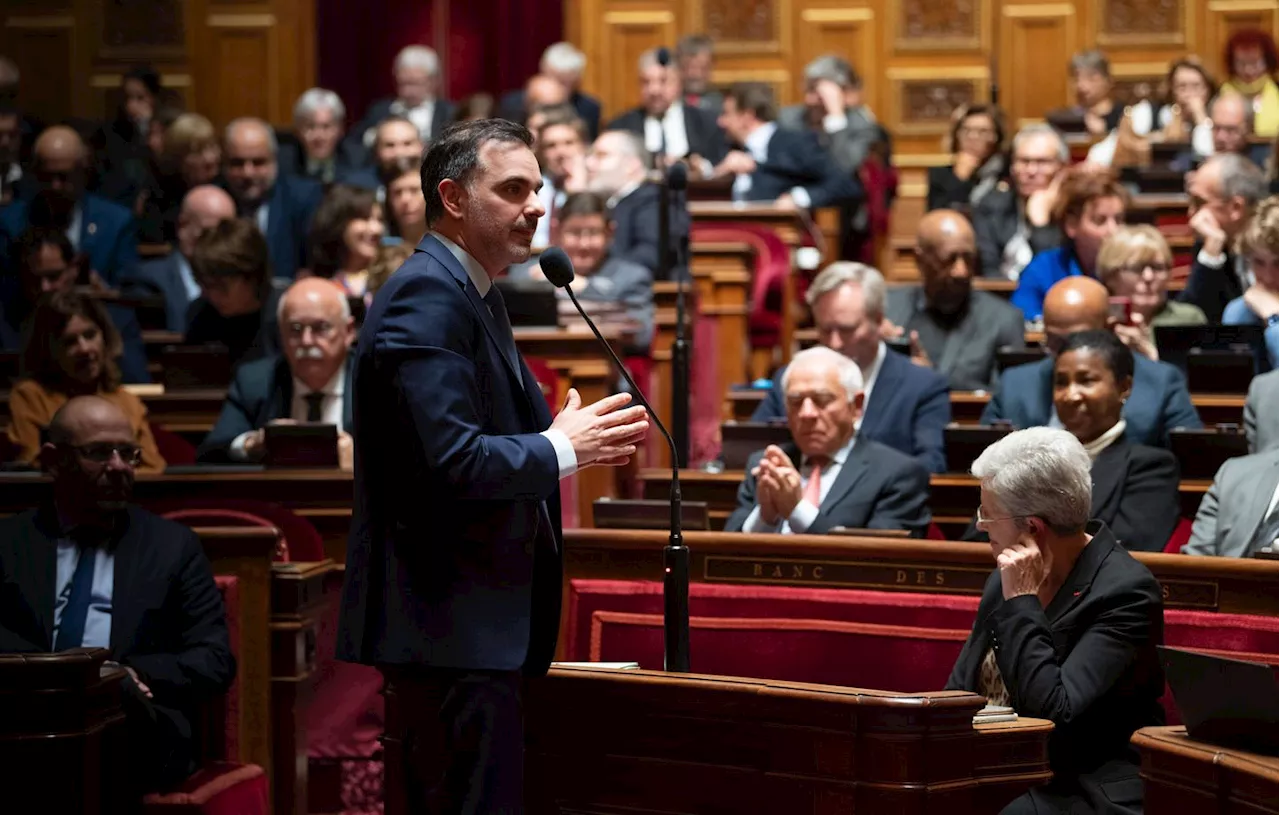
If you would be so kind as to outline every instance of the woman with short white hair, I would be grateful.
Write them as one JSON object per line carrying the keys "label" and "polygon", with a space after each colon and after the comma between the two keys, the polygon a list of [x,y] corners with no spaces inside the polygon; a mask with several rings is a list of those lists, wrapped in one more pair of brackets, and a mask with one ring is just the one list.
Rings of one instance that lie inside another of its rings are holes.
{"label": "woman with short white hair", "polygon": [[986,584],[973,627],[945,688],[982,693],[991,704],[1012,706],[1018,715],[1051,720],[1056,725],[1048,749],[1053,778],[1010,803],[1003,813],[1140,813],[1142,792],[1137,754],[1128,741],[1138,728],[1164,723],[1160,698],[1165,687],[1156,649],[1163,641],[1162,589],[1149,570],[1124,550],[1104,523],[1091,520],[1091,458],[1077,437],[1064,430],[1040,427],[1014,432],[987,448],[971,467],[982,486],[977,525],[988,534],[997,568]]}

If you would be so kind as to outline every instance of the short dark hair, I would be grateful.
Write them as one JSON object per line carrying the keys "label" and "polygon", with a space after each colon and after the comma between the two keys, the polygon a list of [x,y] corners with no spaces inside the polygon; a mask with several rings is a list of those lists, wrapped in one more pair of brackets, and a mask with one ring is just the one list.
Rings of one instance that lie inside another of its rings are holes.
{"label": "short dark hair", "polygon": [[588,192],[580,192],[568,195],[563,204],[556,210],[557,219],[562,223],[572,217],[579,217],[600,216],[607,222],[612,220],[605,200],[602,196]]}
{"label": "short dark hair", "polygon": [[109,392],[119,387],[121,375],[116,360],[123,352],[123,344],[119,333],[102,303],[86,294],[73,291],[53,292],[42,297],[32,313],[29,332],[22,354],[22,374],[36,381],[48,389],[59,392],[67,392],[66,376],[58,362],[59,347],[62,333],[73,317],[81,317],[95,324],[102,333],[104,341],[104,361],[98,385],[99,390]]}
{"label": "short dark hair", "polygon": [[480,163],[479,154],[482,147],[489,142],[518,143],[531,148],[534,137],[524,125],[500,119],[485,119],[456,123],[448,126],[428,150],[422,164],[421,172],[423,191],[426,202],[426,222],[433,226],[444,214],[444,205],[439,193],[439,184],[446,178],[464,186],[469,183]]}
{"label": "short dark hair", "polygon": [[1087,330],[1073,333],[1067,336],[1057,354],[1058,358],[1071,351],[1087,351],[1098,355],[1110,370],[1117,384],[1133,377],[1135,368],[1133,353],[1113,332],[1102,330]]}
{"label": "short dark hair", "polygon": [[158,100],[162,93],[161,75],[151,65],[139,65],[124,73],[121,79],[121,87],[129,80],[135,80],[142,84],[154,99]]}
{"label": "short dark hair", "polygon": [[739,111],[749,111],[758,119],[763,122],[770,122],[775,120],[777,115],[773,92],[770,86],[761,82],[739,82],[733,84],[726,97],[732,100]]}
{"label": "short dark hair", "polygon": [[538,139],[540,141],[545,130],[554,126],[566,126],[571,127],[585,144],[588,137],[588,132],[584,121],[570,105],[560,105],[546,108],[543,121],[539,126],[537,132]]}
{"label": "short dark hair", "polygon": [[247,279],[262,293],[269,287],[271,277],[268,247],[265,239],[255,224],[246,219],[225,219],[204,232],[196,242],[191,260],[193,275],[198,283],[226,278],[239,277]]}
{"label": "short dark hair", "polygon": [[22,233],[13,248],[13,259],[17,267],[23,272],[27,271],[29,262],[43,246],[55,246],[59,251],[64,262],[70,265],[75,255],[75,250],[64,230],[46,227],[30,227]]}
{"label": "short dark hair", "polygon": [[336,183],[325,195],[314,216],[309,238],[311,253],[311,272],[319,277],[332,278],[341,268],[346,259],[347,250],[344,237],[347,226],[353,220],[370,217],[377,205],[376,195],[372,190]]}

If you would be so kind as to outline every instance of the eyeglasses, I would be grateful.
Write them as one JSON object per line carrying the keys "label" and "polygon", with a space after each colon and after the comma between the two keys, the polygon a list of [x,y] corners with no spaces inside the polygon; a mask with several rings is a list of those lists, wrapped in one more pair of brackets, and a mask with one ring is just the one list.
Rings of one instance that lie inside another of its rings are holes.
{"label": "eyeglasses", "polygon": [[314,336],[324,339],[332,336],[336,329],[335,325],[326,321],[321,321],[312,323],[293,322],[287,325],[287,331],[291,337],[301,337],[308,328]]}
{"label": "eyeglasses", "polygon": [[110,462],[115,455],[119,456],[122,462],[131,466],[136,466],[140,463],[142,455],[142,448],[135,444],[96,443],[82,446],[72,445],[64,445],[69,449],[73,450],[81,457],[91,462],[104,464]]}
{"label": "eyeglasses", "polygon": [[981,505],[977,508],[976,517],[976,524],[988,524],[1006,520],[1017,520],[1029,517],[1028,515],[1016,515],[997,518],[988,518],[984,516]]}
{"label": "eyeglasses", "polygon": [[1137,263],[1119,267],[1115,270],[1120,274],[1133,277],[1141,277],[1145,272],[1149,270],[1156,276],[1165,275],[1170,272],[1170,267],[1164,263],[1156,263]]}

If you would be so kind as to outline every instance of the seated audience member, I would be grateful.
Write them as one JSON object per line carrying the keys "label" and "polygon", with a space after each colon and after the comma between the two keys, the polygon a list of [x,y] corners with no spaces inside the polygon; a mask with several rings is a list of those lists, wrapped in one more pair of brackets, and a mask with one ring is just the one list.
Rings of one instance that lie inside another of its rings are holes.
{"label": "seated audience member", "polygon": [[[590,313],[592,303],[610,304],[622,307],[629,321],[637,327],[624,346],[627,355],[649,356],[654,330],[653,276],[648,269],[631,261],[612,256],[610,242],[614,228],[602,198],[592,193],[576,193],[569,196],[558,211],[553,233],[555,244],[564,248],[575,270],[574,293]],[[514,268],[511,274],[515,277],[531,275],[541,277],[541,272],[532,266]],[[567,298],[565,289],[557,289],[557,295]]]}
{"label": "seated audience member", "polygon": [[[1188,56],[1172,61],[1166,77],[1163,90],[1165,101],[1144,127],[1135,127],[1135,132],[1143,136],[1155,130],[1166,141],[1191,143],[1193,157],[1204,158],[1213,153],[1213,124],[1209,114],[1210,102],[1218,92],[1217,82],[1196,56]],[[1150,114],[1150,105],[1135,106],[1134,111],[1145,110]]]}
{"label": "seated audience member", "polygon": [[[1270,152],[1269,145],[1250,141],[1254,134],[1254,111],[1243,97],[1221,93],[1210,104],[1211,135],[1214,155],[1230,153],[1239,155],[1247,159],[1260,169],[1266,165]],[[1172,165],[1174,169],[1187,170],[1195,166],[1191,156],[1182,155],[1175,159]]]}
{"label": "seated audience member", "polygon": [[382,210],[372,191],[336,184],[326,195],[315,215],[309,242],[311,253],[310,271],[312,275],[334,281],[351,297],[362,298],[366,295],[368,270],[375,258],[385,232]]}
{"label": "seated audience member", "polygon": [[1113,329],[1136,349],[1153,359],[1158,358],[1153,328],[1160,326],[1193,326],[1207,324],[1204,312],[1192,304],[1168,299],[1167,290],[1173,260],[1171,251],[1164,238],[1155,227],[1143,224],[1123,227],[1104,241],[1098,252],[1097,271],[1100,279],[1112,297],[1125,298],[1128,302],[1132,322],[1116,324]]}
{"label": "seated audience member", "polygon": [[1255,130],[1259,136],[1274,138],[1280,130],[1280,94],[1275,79],[1278,63],[1276,41],[1266,32],[1250,29],[1235,31],[1225,46],[1224,67],[1229,77],[1222,87],[1223,94],[1239,95],[1247,101],[1250,109],[1255,111]]}
{"label": "seated audience member", "polygon": [[1011,705],[1019,716],[1051,720],[1055,728],[1048,748],[1052,780],[1025,793],[1001,810],[1006,815],[1040,812],[1139,812],[1142,798],[1138,754],[1129,741],[1138,728],[1163,724],[1164,680],[1156,647],[1163,644],[1162,589],[1150,571],[1123,549],[1106,523],[1091,519],[1091,459],[1082,444],[1069,433],[1046,427],[1016,432],[991,445],[971,468],[981,483],[980,528],[988,534],[997,568],[987,581],[972,630],[946,684],[946,690],[964,690],[985,696],[992,705]]}
{"label": "seated audience member", "polygon": [[1249,283],[1248,260],[1232,252],[1239,236],[1250,222],[1255,206],[1266,194],[1266,186],[1261,171],[1249,161],[1234,153],[1211,156],[1199,169],[1189,175],[1187,183],[1189,202],[1190,225],[1197,238],[1193,264],[1181,300],[1199,306],[1211,323],[1220,322],[1227,303],[1243,294]]}
{"label": "seated audience member", "polygon": [[1229,325],[1261,325],[1265,327],[1264,334],[1270,368],[1277,367],[1277,353],[1280,348],[1280,269],[1277,262],[1277,254],[1280,250],[1280,232],[1277,215],[1277,197],[1270,197],[1259,203],[1250,222],[1238,238],[1239,252],[1247,262],[1253,282],[1241,295],[1227,304],[1223,312],[1223,323]]}
{"label": "seated audience member", "polygon": [[[183,199],[189,191],[200,186],[222,183],[220,176],[222,161],[221,147],[216,130],[208,119],[196,113],[181,113],[165,128],[160,148],[157,152],[158,166],[155,188],[145,207],[140,221],[140,242],[173,242],[177,240],[178,223]],[[160,235],[151,234],[158,222]]]}
{"label": "seated audience member", "polygon": [[423,194],[420,170],[420,163],[401,158],[388,176],[385,204],[387,215],[387,233],[382,240],[384,244],[404,242],[413,248],[427,232],[425,199]]}
{"label": "seated audience member", "polygon": [[1268,450],[1227,460],[1220,467],[1200,504],[1188,542],[1181,549],[1182,554],[1224,557],[1251,557],[1263,549],[1276,550],[1280,534],[1277,524],[1277,480],[1280,469],[1280,453],[1273,447]]}
{"label": "seated audience member", "polygon": [[[1178,369],[1167,363],[1152,360],[1142,353],[1134,352],[1135,360],[1132,391],[1124,404],[1125,438],[1131,444],[1168,447],[1168,431],[1178,428],[1200,429],[1203,425],[1192,403],[1185,379]],[[1060,427],[1062,423],[1053,403],[1054,356],[1047,356],[1044,360],[1012,367],[1002,372],[999,388],[983,412],[981,422],[986,425],[1005,420],[1018,429],[1041,426]],[[1068,335],[1081,331],[1106,330],[1110,327],[1108,292],[1100,282],[1084,277],[1072,277],[1057,283],[1045,299],[1044,326],[1047,348],[1051,355],[1056,355]]]}
{"label": "seated audience member", "polygon": [[1022,314],[1001,297],[971,287],[977,261],[973,229],[961,214],[948,210],[936,210],[922,217],[917,230],[915,256],[922,284],[918,286],[896,286],[889,290],[885,310],[888,335],[910,341],[912,362],[944,374],[951,388],[958,390],[994,390],[998,383],[997,353],[1004,347],[1022,348],[1025,344]]}
{"label": "seated audience member", "polygon": [[189,312],[184,343],[188,345],[221,344],[227,347],[233,365],[278,353],[279,335],[275,312],[278,295],[271,278],[266,241],[252,223],[243,219],[233,219],[220,222],[197,238],[191,262],[195,278],[201,289],[201,296],[193,302]]}
{"label": "seated audience member", "polygon": [[[557,81],[565,90],[564,101],[570,105],[585,126],[585,140],[593,140],[598,136],[602,109],[599,100],[580,91],[581,81],[586,62],[586,56],[569,42],[557,42],[545,49],[539,63],[539,75]],[[501,99],[499,115],[513,120],[526,121],[527,114],[539,106],[550,103],[539,100],[530,100],[526,90],[509,92]]]}
{"label": "seated audience member", "polygon": [[453,104],[439,96],[441,85],[439,58],[433,49],[419,45],[410,45],[399,51],[392,66],[397,96],[378,100],[372,103],[361,120],[346,137],[352,148],[367,150],[372,146],[374,128],[391,115],[406,118],[415,126],[423,145],[437,138],[444,128],[454,120]]}
{"label": "seated audience member", "polygon": [[239,216],[255,224],[266,238],[275,275],[287,281],[293,279],[298,269],[305,267],[307,260],[306,242],[314,213],[323,195],[323,187],[313,179],[279,174],[277,159],[278,148],[273,129],[263,120],[248,118],[234,119],[227,127],[224,136],[225,173],[226,187],[237,204]]}
{"label": "seated audience member", "polygon": [[683,90],[683,102],[717,117],[722,109],[723,94],[715,88],[712,79],[714,68],[714,40],[705,34],[691,34],[683,37],[677,42],[675,53],[677,67]]}
{"label": "seated audience member", "polygon": [[140,194],[154,186],[152,145],[153,125],[161,108],[162,89],[160,73],[148,65],[139,65],[121,75],[119,102],[113,118],[102,124],[90,137],[89,142],[94,155],[94,192],[140,215],[136,208]]}
{"label": "seated audience member", "polygon": [[984,104],[961,105],[952,115],[952,125],[946,147],[954,159],[950,166],[929,168],[927,176],[927,210],[950,208],[962,208],[966,210],[976,205],[988,194],[993,191],[1006,174],[1003,116],[996,106]]}
{"label": "seated audience member", "polygon": [[1249,452],[1254,453],[1280,445],[1280,375],[1280,371],[1274,370],[1254,377],[1251,382],[1245,403],[1243,417]]}
{"label": "seated audience member", "polygon": [[1085,166],[1069,169],[1063,179],[1054,208],[1053,220],[1061,225],[1064,237],[1063,245],[1037,254],[1022,272],[1010,302],[1021,309],[1027,321],[1040,320],[1044,296],[1054,284],[1067,277],[1081,275],[1096,277],[1096,263],[1098,251],[1103,241],[1117,230],[1124,222],[1128,196],[1124,188],[1110,172]]}
{"label": "seated audience member", "polygon": [[[547,74],[538,73],[533,75],[526,81],[518,99],[520,107],[502,111],[504,118],[526,124],[534,112],[542,109],[556,107],[565,107],[572,110],[569,104],[569,89],[564,83]],[[510,102],[518,100],[508,98],[503,101]]]}
{"label": "seated audience member", "polygon": [[1070,70],[1076,101],[1074,112],[1083,117],[1085,130],[1095,136],[1102,136],[1116,129],[1124,115],[1124,108],[1112,99],[1113,84],[1109,61],[1100,51],[1090,50],[1075,54],[1070,61]]}
{"label": "seated audience member", "polygon": [[862,375],[857,364],[843,354],[818,345],[798,353],[782,375],[792,444],[772,446],[751,455],[746,476],[738,494],[738,506],[726,523],[725,530],[761,533],[825,534],[835,528],[904,529],[921,538],[930,524],[928,471],[920,463],[894,449],[862,437],[857,428],[863,405]]}
{"label": "seated audience member", "polygon": [[778,126],[791,130],[814,132],[821,145],[840,168],[850,175],[855,174],[875,147],[882,146],[888,160],[889,135],[878,122],[873,112],[862,101],[862,79],[845,59],[831,54],[818,57],[806,65],[804,74],[805,86],[804,103],[783,107],[778,115]]}
{"label": "seated audience member", "polygon": [[453,122],[463,122],[494,118],[498,112],[497,103],[492,95],[487,93],[474,93],[461,100],[455,110]]}
{"label": "seated audience member", "polygon": [[347,109],[338,94],[333,91],[316,87],[306,91],[297,99],[293,111],[294,127],[298,142],[281,144],[278,159],[282,173],[306,177],[325,185],[336,183],[358,184],[369,176],[360,165],[363,151],[358,151],[348,142],[343,141]]}
{"label": "seated audience member", "polygon": [[21,154],[23,138],[21,113],[11,101],[0,96],[0,208],[10,203],[19,195],[19,187],[23,186],[25,175]]}
{"label": "seated audience member", "polygon": [[1069,159],[1068,147],[1060,135],[1048,124],[1033,124],[1021,129],[1013,138],[1009,185],[1001,184],[973,207],[971,218],[976,235],[983,276],[1003,279],[1016,280],[1035,254],[1057,247],[1062,241],[1061,229],[1053,219],[1053,208],[1058,195],[1061,174]]}
{"label": "seated audience member", "polygon": [[[58,292],[70,292],[76,287],[79,270],[69,239],[60,229],[32,228],[19,237],[14,247],[15,260],[20,267],[17,279],[0,280],[0,350],[18,351],[28,344],[34,315],[41,297]],[[150,382],[141,327],[133,309],[114,303],[106,303],[102,309],[120,337],[120,369],[122,380],[130,384]]]}
{"label": "seated audience member", "polygon": [[52,481],[52,495],[46,503],[0,522],[0,648],[0,652],[49,653],[84,647],[109,648],[111,662],[127,671],[123,699],[128,781],[131,796],[167,789],[191,776],[200,760],[201,708],[229,689],[237,669],[229,641],[224,605],[196,533],[130,504],[135,468],[142,459],[131,417],[117,405],[100,397],[81,396],[68,401],[53,416],[39,457],[42,468]]}
{"label": "seated audience member", "polygon": [[702,160],[715,165],[725,154],[724,136],[716,121],[719,111],[705,112],[699,108],[681,101],[682,91],[678,69],[673,65],[665,66],[659,63],[657,49],[651,49],[642,54],[638,62],[641,105],[621,115],[606,125],[606,131],[619,130],[633,133],[641,138],[641,145],[662,167],[677,159],[686,159],[695,173],[704,167]]}
{"label": "seated audience member", "polygon": [[[197,459],[207,463],[260,461],[264,453],[264,427],[278,423],[319,423],[335,425],[340,432],[340,449],[350,447],[349,429],[353,426],[351,374],[354,357],[347,352],[356,335],[349,304],[341,289],[326,280],[313,278],[296,282],[280,298],[278,319],[283,352],[242,365],[237,371],[216,424],[197,450]],[[344,463],[350,457],[342,450]]]}
{"label": "seated audience member", "polygon": [[680,250],[688,238],[691,222],[688,212],[682,201],[671,201],[670,252],[676,267],[671,270],[662,269],[658,218],[659,190],[657,185],[647,180],[649,158],[639,137],[623,131],[607,131],[598,138],[585,161],[588,178],[588,190],[605,198],[614,224],[612,255],[634,262],[650,270],[656,280],[681,279],[687,275],[686,266],[678,259]]}
{"label": "seated audience member", "polygon": [[[412,122],[401,116],[391,116],[381,121],[374,130],[373,149],[373,170],[367,174],[373,179],[378,202],[385,203],[386,189],[390,177],[398,173],[401,166],[408,162],[420,168],[424,154],[425,146]],[[368,183],[362,182],[356,186],[372,186]]]}
{"label": "seated audience member", "polygon": [[143,294],[158,294],[164,298],[167,331],[183,332],[186,327],[187,315],[191,305],[200,295],[200,288],[192,271],[191,260],[197,238],[221,221],[236,218],[235,204],[227,192],[219,187],[207,184],[192,188],[183,198],[181,210],[178,218],[176,250],[164,256],[143,261],[138,267],[136,272],[122,283],[123,288]]}
{"label": "seated audience member", "polygon": [[552,224],[558,210],[564,203],[567,196],[585,190],[588,182],[586,167],[586,125],[566,106],[548,111],[536,134],[536,153],[542,172],[543,185],[538,194],[545,214],[540,218],[532,246],[544,247],[550,245]]}
{"label": "seated audience member", "polygon": [[45,130],[35,142],[32,170],[35,189],[43,192],[39,199],[47,205],[48,211],[37,218],[33,201],[17,199],[0,211],[0,263],[4,262],[10,244],[30,226],[54,227],[65,231],[76,253],[86,257],[91,274],[108,285],[114,285],[132,271],[137,264],[136,227],[133,215],[128,209],[85,190],[88,155],[84,142],[74,129],[64,126],[53,126]]}
{"label": "seated audience member", "polygon": [[[946,378],[928,368],[913,365],[907,357],[889,349],[879,334],[884,315],[886,286],[880,272],[860,263],[838,262],[827,267],[814,280],[806,292],[820,344],[852,359],[861,372],[862,401],[856,422],[859,435],[913,457],[932,473],[945,471],[943,430],[952,418]],[[786,418],[785,366],[774,375],[773,385],[752,416],[752,421],[774,421]]]}
{"label": "seated audience member", "polygon": [[377,257],[369,269],[368,284],[368,293],[373,296],[415,251],[415,244],[405,243],[390,244],[380,247]]}
{"label": "seated audience member", "polygon": [[148,425],[146,408],[138,397],[122,388],[120,371],[116,361],[121,354],[122,343],[102,304],[82,294],[64,291],[50,294],[41,299],[32,317],[29,338],[23,350],[22,365],[23,377],[14,386],[9,396],[10,419],[7,433],[20,462],[33,462],[38,455],[55,412],[72,398],[83,395],[96,395],[113,403],[127,418],[131,428],[130,441],[141,449],[141,467],[156,473],[166,467]]}
{"label": "seated audience member", "polygon": [[736,83],[726,94],[723,111],[718,121],[728,137],[739,149],[731,150],[712,172],[715,177],[733,177],[733,198],[738,201],[771,201],[783,207],[815,208],[851,204],[861,196],[861,188],[851,174],[842,170],[819,144],[813,133],[780,129],[775,121],[776,115],[771,88],[763,83]]}

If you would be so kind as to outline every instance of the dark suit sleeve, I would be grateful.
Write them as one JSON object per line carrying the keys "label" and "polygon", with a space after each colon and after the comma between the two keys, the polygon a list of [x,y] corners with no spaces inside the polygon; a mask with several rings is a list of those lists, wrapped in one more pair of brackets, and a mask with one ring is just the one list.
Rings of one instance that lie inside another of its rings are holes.
{"label": "dark suit sleeve", "polygon": [[948,386],[944,379],[933,379],[929,389],[923,394],[913,422],[913,448],[912,453],[916,460],[930,472],[939,473],[945,472],[946,468],[944,429],[951,420],[951,406]]}
{"label": "dark suit sleeve", "polygon": [[913,460],[909,466],[901,468],[895,476],[887,481],[876,500],[872,514],[866,524],[867,529],[905,529],[911,532],[912,537],[923,538],[932,520],[928,504],[930,494],[929,475],[925,468]]}
{"label": "dark suit sleeve", "polygon": [[990,619],[1000,646],[995,654],[1001,674],[1019,701],[1018,715],[1052,720],[1057,725],[1069,725],[1112,688],[1138,656],[1139,649],[1151,641],[1154,616],[1160,612],[1160,589],[1153,578],[1141,583],[1132,582],[1117,588],[1100,609],[1063,663],[1059,664],[1049,623],[1036,595],[1022,595],[1004,601],[995,608]]}
{"label": "dark suit sleeve", "polygon": [[230,648],[225,609],[208,561],[195,534],[184,529],[175,540],[163,542],[181,547],[180,566],[170,581],[164,618],[172,627],[173,639],[159,645],[165,652],[130,655],[122,663],[133,668],[153,692],[159,703],[196,701],[225,691],[234,679],[236,664]]}
{"label": "dark suit sleeve", "polygon": [[138,240],[136,220],[130,215],[122,220],[120,228],[116,232],[107,268],[99,271],[104,280],[113,286],[118,285],[119,281],[132,275],[138,264],[137,245]]}
{"label": "dark suit sleeve", "polygon": [[1231,268],[1233,258],[1228,255],[1226,263],[1222,267],[1215,268],[1204,265],[1198,260],[1199,244],[1193,249],[1196,253],[1183,293],[1180,298],[1182,302],[1194,304],[1202,310],[1210,323],[1217,323],[1221,321],[1226,304],[1242,293]]}
{"label": "dark suit sleeve", "polygon": [[197,461],[204,463],[226,463],[230,461],[230,445],[241,434],[255,429],[255,413],[250,406],[245,389],[243,367],[240,372],[233,380],[215,425],[200,445],[196,453]]}
{"label": "dark suit sleeve", "polygon": [[394,290],[375,338],[378,367],[385,367],[397,396],[397,404],[407,411],[411,425],[405,438],[421,443],[426,466],[439,473],[457,498],[493,501],[545,500],[559,489],[559,466],[552,442],[538,433],[495,435],[485,433],[481,390],[474,361],[485,351],[472,340],[479,328],[463,317],[470,305],[459,301],[460,293],[454,281],[419,273]]}
{"label": "dark suit sleeve", "polygon": [[1008,418],[1005,409],[1004,400],[1011,396],[1007,375],[1001,374],[998,380],[998,388],[992,395],[980,418],[980,424],[989,425]]}
{"label": "dark suit sleeve", "polygon": [[785,367],[775,374],[772,385],[765,393],[764,399],[757,406],[751,417],[752,422],[766,422],[785,418],[785,407],[782,386],[782,375]]}
{"label": "dark suit sleeve", "polygon": [[652,271],[656,277],[658,273],[660,246],[657,206],[631,205],[627,214],[631,226],[629,244],[618,256],[622,258],[634,262]]}
{"label": "dark suit sleeve", "polygon": [[972,220],[981,267],[981,274],[985,277],[1000,278],[1001,274],[1000,270],[1004,248],[1003,242],[998,237],[997,221],[1001,214],[988,206],[983,206],[986,202],[992,200],[993,196],[989,196],[975,208]]}
{"label": "dark suit sleeve", "polygon": [[125,383],[134,384],[151,382],[145,348],[140,324],[133,309],[129,308],[113,308],[110,314],[121,337],[123,350],[120,362],[120,372]]}
{"label": "dark suit sleeve", "polygon": [[762,453],[754,453],[748,460],[743,481],[739,488],[737,499],[737,506],[726,522],[724,532],[741,532],[746,521],[757,504],[756,490],[757,488],[756,479],[752,471],[762,458]]}
{"label": "dark suit sleeve", "polygon": [[801,185],[809,196],[812,209],[849,203],[861,197],[862,193],[861,187],[851,174],[841,169],[828,152],[822,147],[813,133],[806,131],[799,134],[789,147],[791,153],[787,162],[795,162],[794,168],[778,167],[779,171],[794,174],[805,181]]}
{"label": "dark suit sleeve", "polygon": [[951,166],[930,168],[927,175],[927,211],[949,208],[959,205],[968,206],[970,193],[974,185],[971,181],[962,181],[956,176]]}
{"label": "dark suit sleeve", "polygon": [[1120,543],[1129,551],[1161,552],[1177,525],[1180,514],[1179,487],[1179,469],[1176,459],[1168,451],[1151,449],[1146,455],[1134,455],[1117,513],[1108,525]]}
{"label": "dark suit sleeve", "polygon": [[1162,445],[1168,446],[1168,432],[1174,428],[1203,429],[1203,423],[1195,408],[1186,382],[1180,371],[1170,368],[1166,370],[1167,384],[1162,414],[1164,426],[1158,430]]}

